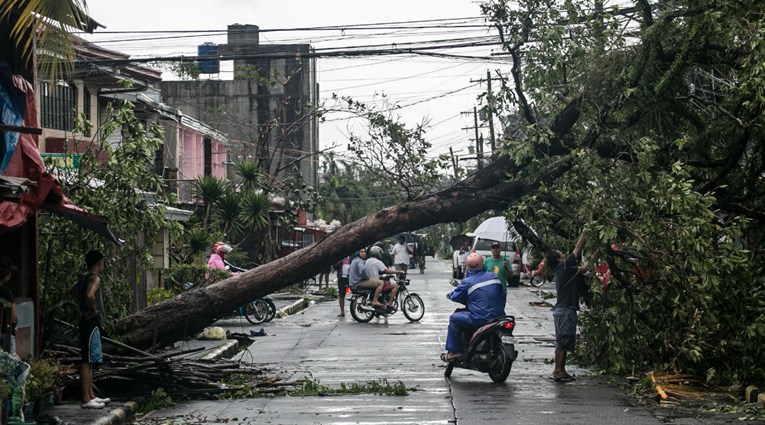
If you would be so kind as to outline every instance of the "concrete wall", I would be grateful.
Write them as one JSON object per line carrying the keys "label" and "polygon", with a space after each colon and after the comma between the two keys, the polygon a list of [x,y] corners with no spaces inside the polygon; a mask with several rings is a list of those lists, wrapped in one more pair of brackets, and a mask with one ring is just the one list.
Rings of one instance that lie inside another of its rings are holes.
{"label": "concrete wall", "polygon": [[[318,157],[314,155],[299,159],[307,154],[318,152],[318,125],[316,119],[300,119],[312,114],[318,101],[315,65],[315,59],[301,58],[313,49],[307,44],[285,45],[259,45],[258,27],[254,25],[230,25],[227,44],[219,46],[221,54],[253,55],[251,59],[235,60],[235,73],[245,66],[251,66],[259,70],[262,75],[271,75],[274,70],[281,82],[269,87],[258,86],[253,80],[238,80],[162,81],[161,86],[163,102],[194,117],[227,135],[230,141],[230,159],[236,163],[250,157],[263,163],[274,150],[284,149],[280,161],[278,156],[269,167],[271,172],[293,161],[297,161],[306,183],[316,189],[318,182]],[[280,130],[272,128],[266,146],[257,145],[266,124],[277,122],[284,128],[298,121],[306,121],[298,130],[284,137],[280,135]],[[286,56],[275,58],[258,58],[257,54],[272,53]]]}

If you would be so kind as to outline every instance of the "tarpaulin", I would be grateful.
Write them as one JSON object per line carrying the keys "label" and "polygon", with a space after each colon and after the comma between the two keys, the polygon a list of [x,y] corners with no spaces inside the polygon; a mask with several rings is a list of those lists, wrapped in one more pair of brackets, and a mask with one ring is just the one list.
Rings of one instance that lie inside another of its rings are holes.
{"label": "tarpaulin", "polygon": [[[27,192],[23,194],[18,202],[0,202],[0,234],[10,231],[21,226],[43,206],[48,210],[71,220],[77,224],[95,231],[100,234],[117,243],[121,242],[112,233],[107,226],[105,218],[91,214],[73,205],[71,201],[64,196],[62,189],[55,177],[48,173],[39,151],[37,135],[22,133],[5,170],[2,174],[6,176],[24,178],[36,182],[36,185],[30,185]],[[32,85],[21,76],[13,75],[12,80],[14,87],[26,96],[25,112],[23,122],[23,126],[36,128],[38,124],[34,90]]]}
{"label": "tarpaulin", "polygon": [[[5,125],[22,126],[23,122],[23,115],[25,111],[25,94],[13,85],[13,75],[8,65],[4,62],[0,62],[0,122]],[[4,131],[0,140],[0,174],[2,174],[6,168],[17,145],[19,138],[19,133],[11,131]]]}

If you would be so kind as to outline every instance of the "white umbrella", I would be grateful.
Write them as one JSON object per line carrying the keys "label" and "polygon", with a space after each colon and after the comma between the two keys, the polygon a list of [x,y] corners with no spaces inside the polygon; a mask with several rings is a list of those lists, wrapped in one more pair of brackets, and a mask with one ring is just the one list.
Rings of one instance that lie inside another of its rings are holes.
{"label": "white umbrella", "polygon": [[482,239],[486,239],[501,242],[508,242],[517,241],[521,237],[508,224],[504,217],[492,217],[481,223],[472,234],[468,233],[469,236],[474,236]]}

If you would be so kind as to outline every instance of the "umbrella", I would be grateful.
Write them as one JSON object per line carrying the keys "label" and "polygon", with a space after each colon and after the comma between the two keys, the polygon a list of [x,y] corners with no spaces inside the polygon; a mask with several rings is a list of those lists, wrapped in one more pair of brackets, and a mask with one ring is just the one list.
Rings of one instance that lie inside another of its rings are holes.
{"label": "umbrella", "polygon": [[486,220],[479,225],[474,232],[468,233],[468,236],[474,236],[482,239],[486,239],[501,242],[510,242],[519,240],[520,236],[515,231],[512,227],[510,227],[504,217],[493,217]]}

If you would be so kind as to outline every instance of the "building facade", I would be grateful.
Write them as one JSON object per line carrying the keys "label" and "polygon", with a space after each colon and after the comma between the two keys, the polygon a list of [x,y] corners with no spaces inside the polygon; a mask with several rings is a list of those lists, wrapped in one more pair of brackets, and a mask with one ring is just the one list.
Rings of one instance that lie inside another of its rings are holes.
{"label": "building facade", "polygon": [[[256,161],[265,173],[277,179],[295,170],[299,170],[308,186],[316,188],[318,184],[318,120],[316,116],[318,100],[315,59],[309,56],[314,50],[309,44],[289,44],[267,45],[259,43],[259,30],[256,25],[229,25],[227,44],[218,46],[219,59],[234,58],[234,80],[162,81],[161,86],[163,102],[200,119],[228,136],[230,159],[234,164],[247,160]],[[207,59],[204,64],[204,68],[211,62]]]}

